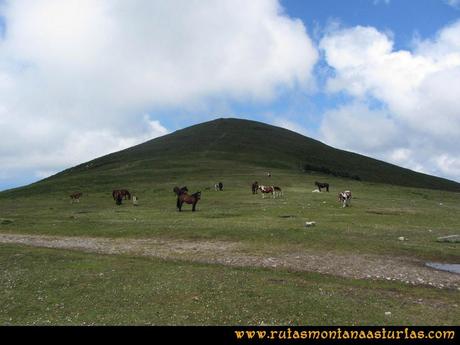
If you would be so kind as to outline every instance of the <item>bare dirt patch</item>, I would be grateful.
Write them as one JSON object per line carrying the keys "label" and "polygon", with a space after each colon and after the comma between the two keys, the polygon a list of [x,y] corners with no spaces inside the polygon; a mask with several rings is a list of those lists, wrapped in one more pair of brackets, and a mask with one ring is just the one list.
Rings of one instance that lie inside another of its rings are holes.
{"label": "bare dirt patch", "polygon": [[326,252],[310,251],[279,253],[270,256],[254,253],[248,254],[243,243],[226,241],[181,240],[159,239],[116,239],[106,238],[46,236],[11,234],[0,234],[0,243],[20,244],[39,247],[66,249],[105,254],[122,254],[153,257],[171,260],[181,260],[241,267],[264,267],[276,269],[286,269],[297,271],[315,272],[354,279],[375,279],[391,281],[398,281],[415,285],[428,285],[439,288],[447,288],[460,289],[460,275],[436,270],[424,266],[423,261],[407,257],[392,257],[373,255],[341,254]]}

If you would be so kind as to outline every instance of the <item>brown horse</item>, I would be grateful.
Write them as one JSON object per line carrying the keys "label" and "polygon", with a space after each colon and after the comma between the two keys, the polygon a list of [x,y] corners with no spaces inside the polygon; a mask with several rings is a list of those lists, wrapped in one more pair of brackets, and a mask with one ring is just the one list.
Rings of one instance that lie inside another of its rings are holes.
{"label": "brown horse", "polygon": [[113,190],[112,195],[114,200],[116,200],[119,194],[125,199],[128,198],[129,200],[131,199],[131,195],[129,191],[125,189],[120,189],[122,190]]}
{"label": "brown horse", "polygon": [[72,193],[70,196],[72,202],[79,202],[80,197],[82,196],[82,192],[74,192],[76,193]]}
{"label": "brown horse", "polygon": [[180,213],[183,204],[184,202],[188,204],[192,204],[192,210],[194,213],[196,206],[197,202],[201,199],[201,192],[197,192],[191,195],[190,195],[185,192],[178,196],[176,205]]}

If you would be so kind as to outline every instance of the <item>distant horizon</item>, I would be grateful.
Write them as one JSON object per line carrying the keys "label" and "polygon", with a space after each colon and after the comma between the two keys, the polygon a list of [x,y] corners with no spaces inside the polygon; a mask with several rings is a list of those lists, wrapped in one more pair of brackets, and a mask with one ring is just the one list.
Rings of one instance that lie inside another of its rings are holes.
{"label": "distant horizon", "polygon": [[418,172],[460,182],[460,153],[458,149],[458,134],[460,130],[460,26],[460,0],[425,0],[421,2],[386,0],[324,0],[320,2],[293,0],[274,0],[254,1],[232,0],[188,2],[182,0],[125,2],[116,0],[66,2],[54,0],[10,1],[0,0],[0,124],[2,131],[0,190],[10,189],[31,183],[75,165],[193,125],[221,117],[243,118],[282,127],[322,142],[330,146],[367,156]]}

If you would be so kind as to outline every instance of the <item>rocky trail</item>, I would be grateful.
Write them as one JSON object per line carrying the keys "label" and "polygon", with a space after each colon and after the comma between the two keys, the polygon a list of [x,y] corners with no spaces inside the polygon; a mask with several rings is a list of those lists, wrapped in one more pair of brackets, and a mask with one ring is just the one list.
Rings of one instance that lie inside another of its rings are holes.
{"label": "rocky trail", "polygon": [[75,237],[11,234],[0,234],[0,243],[9,244],[19,244],[37,247],[55,248],[82,251],[92,253],[119,255],[119,254],[152,257],[170,260],[181,260],[200,263],[219,264],[238,267],[263,267],[275,269],[285,269],[294,271],[315,272],[348,278],[377,280],[398,281],[408,284],[417,285],[426,285],[438,288],[444,288],[460,290],[460,275],[436,270],[425,266],[423,261],[408,257],[391,257],[375,255],[354,254],[350,253],[340,254],[328,252],[311,251],[291,252],[271,254],[250,253],[245,247],[243,243],[226,241],[181,240],[161,239],[151,238],[147,239]]}

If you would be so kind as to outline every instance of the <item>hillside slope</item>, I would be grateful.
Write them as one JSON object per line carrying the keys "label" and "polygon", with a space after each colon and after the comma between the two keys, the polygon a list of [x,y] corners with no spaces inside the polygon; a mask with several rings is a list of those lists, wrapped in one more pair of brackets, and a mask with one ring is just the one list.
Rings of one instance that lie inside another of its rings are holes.
{"label": "hillside slope", "polygon": [[50,189],[58,181],[70,180],[74,181],[73,185],[94,184],[127,178],[132,182],[145,179],[161,170],[166,174],[175,175],[188,168],[201,169],[226,169],[240,165],[263,167],[270,169],[284,169],[299,172],[313,171],[357,180],[415,187],[456,191],[460,191],[460,184],[449,180],[419,173],[361,155],[333,148],[320,142],[285,129],[254,121],[235,119],[218,119],[189,127],[118,152],[107,155],[66,170],[29,186],[10,191],[19,192],[25,188],[27,191]]}

